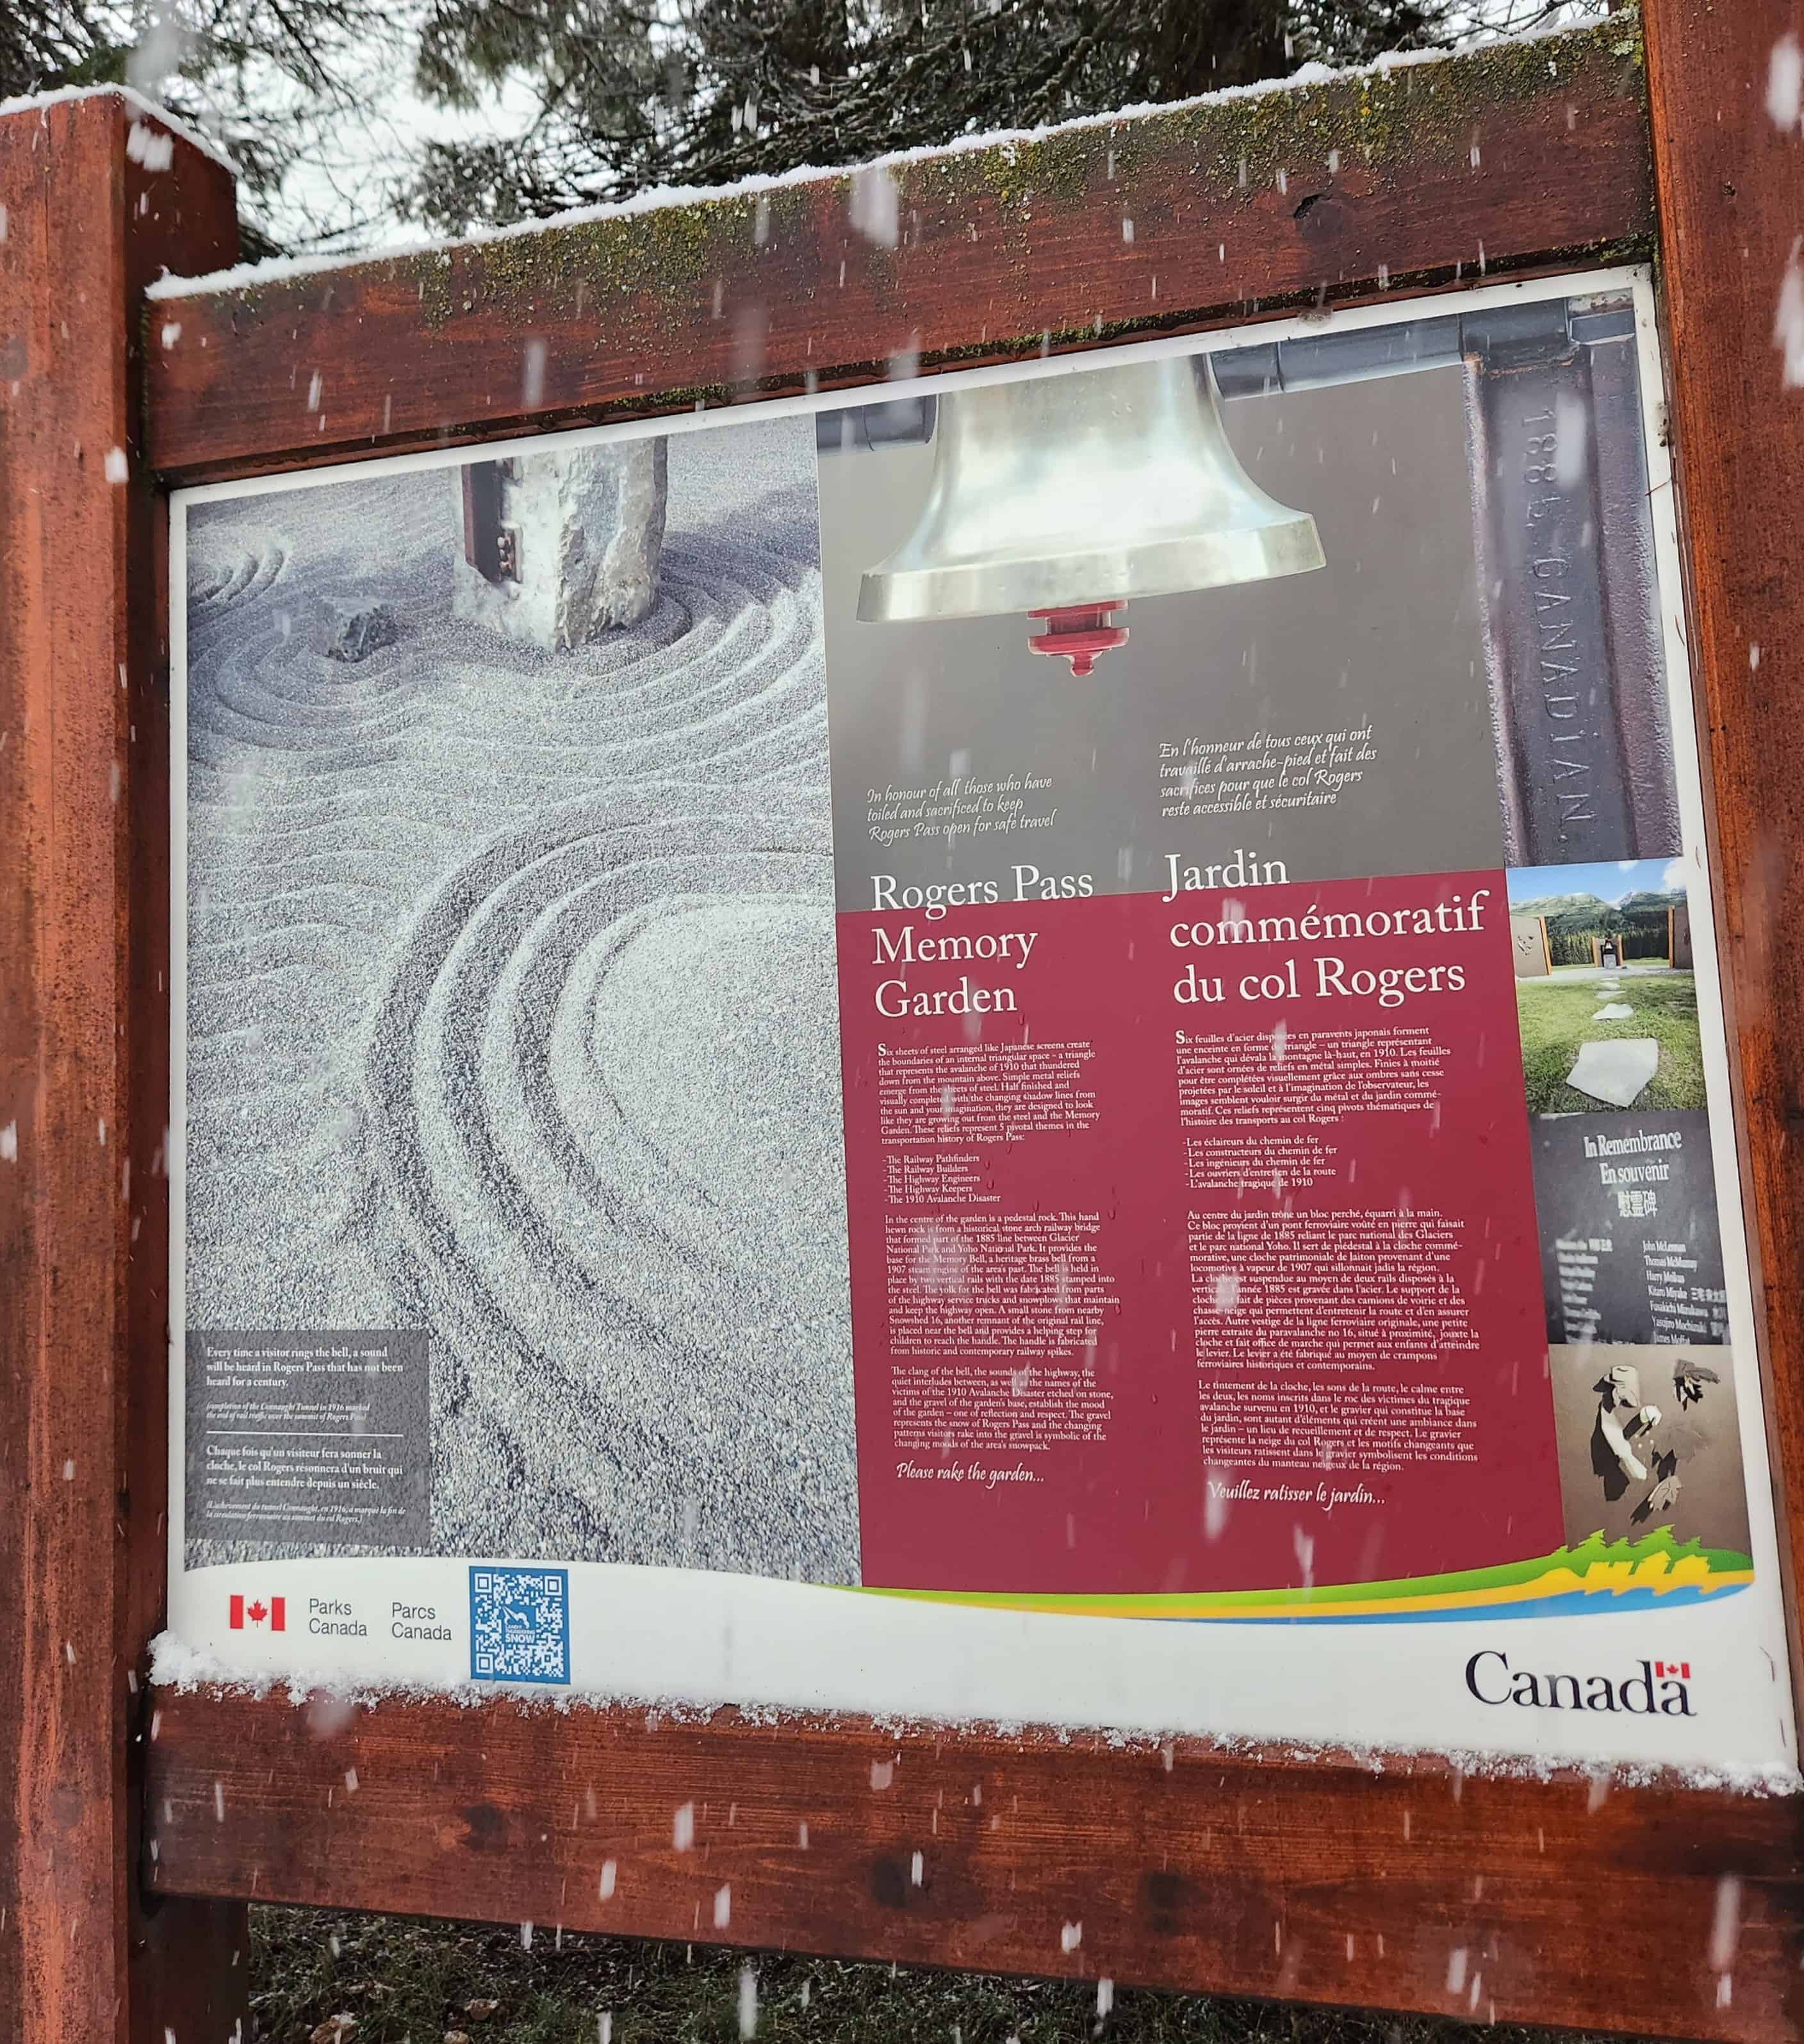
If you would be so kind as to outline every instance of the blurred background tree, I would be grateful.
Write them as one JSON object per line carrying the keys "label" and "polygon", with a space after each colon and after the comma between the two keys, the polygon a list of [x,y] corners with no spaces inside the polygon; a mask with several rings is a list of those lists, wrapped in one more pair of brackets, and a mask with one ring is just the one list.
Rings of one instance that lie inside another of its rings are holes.
{"label": "blurred background tree", "polygon": [[436,101],[458,106],[509,75],[531,79],[539,106],[530,129],[516,139],[428,143],[409,195],[413,209],[436,225],[509,221],[661,185],[708,184],[804,165],[835,165],[972,133],[1039,125],[1136,103],[1165,102],[1280,74],[1311,58],[1349,62],[1429,39],[1445,13],[1437,0],[680,0],[664,8],[620,0],[498,8],[489,0],[432,0],[420,40],[419,79]]}
{"label": "blurred background tree", "polygon": [[74,84],[129,81],[221,137],[243,167],[246,202],[267,247],[351,248],[391,241],[412,225],[443,235],[626,197],[658,186],[709,184],[806,165],[831,166],[996,128],[1020,128],[1284,75],[1309,60],[1346,64],[1466,32],[1494,13],[1556,13],[1533,0],[1497,0],[1490,9],[1445,0],[36,0],[24,8],[0,6],[0,96]]}

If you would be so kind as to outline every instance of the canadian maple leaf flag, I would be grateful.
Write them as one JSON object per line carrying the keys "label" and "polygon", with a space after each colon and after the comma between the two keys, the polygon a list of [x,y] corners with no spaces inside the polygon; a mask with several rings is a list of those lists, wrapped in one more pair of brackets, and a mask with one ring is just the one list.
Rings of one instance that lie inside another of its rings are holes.
{"label": "canadian maple leaf flag", "polygon": [[234,1594],[230,1597],[229,1623],[231,1629],[259,1628],[267,1625],[270,1631],[286,1631],[286,1599],[280,1596],[271,1596],[266,1604],[261,1597],[254,1597],[248,1602],[243,1595]]}
{"label": "canadian maple leaf flag", "polygon": [[1671,1662],[1661,1661],[1655,1663],[1654,1672],[1656,1679],[1672,1678],[1687,1681],[1691,1677],[1689,1662]]}

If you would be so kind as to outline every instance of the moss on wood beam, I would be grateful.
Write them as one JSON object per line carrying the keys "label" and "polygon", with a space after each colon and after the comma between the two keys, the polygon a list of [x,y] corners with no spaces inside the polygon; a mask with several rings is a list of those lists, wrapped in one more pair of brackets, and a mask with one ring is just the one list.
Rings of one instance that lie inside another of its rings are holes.
{"label": "moss on wood beam", "polygon": [[1649,137],[1638,17],[1626,13],[1576,31],[1080,122],[1031,136],[889,159],[874,167],[733,189],[681,202],[606,209],[442,248],[164,286],[149,312],[180,337],[149,351],[151,441],[164,471],[192,476],[286,455],[302,461],[708,404],[735,396],[879,380],[896,361],[931,367],[1236,321],[1526,270],[1644,255],[1653,231]]}

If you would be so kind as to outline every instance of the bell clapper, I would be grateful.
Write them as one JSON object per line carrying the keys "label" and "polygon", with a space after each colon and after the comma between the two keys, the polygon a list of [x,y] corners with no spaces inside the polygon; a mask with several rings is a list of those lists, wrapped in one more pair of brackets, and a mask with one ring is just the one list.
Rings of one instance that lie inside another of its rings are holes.
{"label": "bell clapper", "polygon": [[1093,604],[1075,604],[1032,610],[1027,613],[1031,620],[1045,620],[1046,629],[1038,633],[1029,632],[1029,649],[1035,654],[1066,658],[1075,678],[1088,678],[1100,656],[1125,644],[1130,636],[1128,628],[1110,622],[1114,612],[1121,607],[1118,601]]}

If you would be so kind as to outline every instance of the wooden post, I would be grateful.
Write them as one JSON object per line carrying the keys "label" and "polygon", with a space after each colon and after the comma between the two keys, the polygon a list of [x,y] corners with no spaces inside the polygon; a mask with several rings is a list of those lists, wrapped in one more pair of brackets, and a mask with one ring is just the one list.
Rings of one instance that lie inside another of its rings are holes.
{"label": "wooden post", "polygon": [[228,170],[117,91],[51,100],[0,117],[0,1570],[8,1615],[0,1627],[0,2039],[11,2044],[102,2044],[107,2039],[224,2044],[243,2018],[247,1971],[243,1907],[173,1900],[140,1908],[139,1852],[147,1642],[160,1622],[165,1578],[167,1034],[152,1019],[167,1000],[167,681],[163,508],[140,459],[143,286],[163,269],[198,270],[233,259],[237,232]]}
{"label": "wooden post", "polygon": [[1804,467],[1804,145],[1794,61],[1804,15],[1776,0],[1714,8],[1705,0],[1648,0],[1644,10],[1665,317],[1667,371],[1687,581],[1689,635],[1717,855],[1729,1020],[1740,1051],[1732,1062],[1745,1139],[1745,1178],[1764,1301],[1766,1406],[1779,1492],[1780,1555],[1788,1564],[1794,1682],[1804,1677],[1797,1605],[1804,1569],[1804,1504],[1796,1481],[1804,1463],[1804,529],[1797,498]]}

